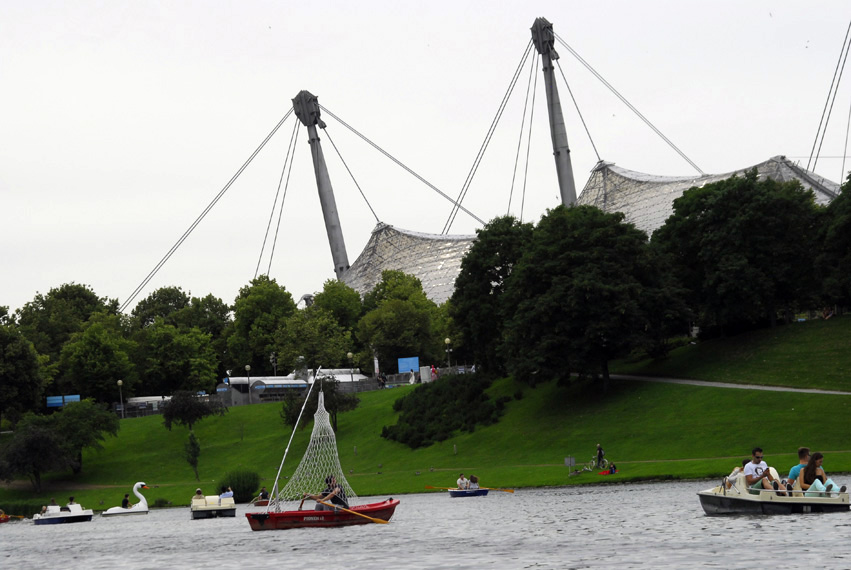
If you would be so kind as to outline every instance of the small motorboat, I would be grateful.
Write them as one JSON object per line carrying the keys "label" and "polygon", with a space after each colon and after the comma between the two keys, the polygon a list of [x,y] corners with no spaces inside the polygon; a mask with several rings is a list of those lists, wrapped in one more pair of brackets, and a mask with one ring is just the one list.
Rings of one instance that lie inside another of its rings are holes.
{"label": "small motorboat", "polygon": [[483,496],[487,496],[489,489],[450,489],[448,490],[450,497],[454,498],[467,497]]}
{"label": "small motorboat", "polygon": [[748,487],[744,477],[738,477],[728,490],[725,480],[718,486],[697,493],[705,513],[709,515],[744,514],[782,514],[848,512],[851,508],[848,492],[825,493],[819,496],[806,495],[797,484],[791,491],[781,495],[775,490],[753,490]]}
{"label": "small motorboat", "polygon": [[83,509],[81,505],[77,504],[72,504],[65,506],[51,505],[47,506],[45,513],[37,513],[33,515],[33,522],[37,525],[55,524],[85,522],[91,522],[94,512],[90,509]]}
{"label": "small motorboat", "polygon": [[191,519],[204,519],[222,517],[235,517],[236,513],[236,506],[233,497],[220,498],[218,495],[209,495],[202,499],[192,499],[191,509]]}
{"label": "small motorboat", "polygon": [[245,515],[252,529],[256,531],[263,530],[275,530],[310,527],[336,527],[389,521],[400,501],[392,498],[381,502],[354,506],[349,509],[325,510],[299,510],[291,511],[246,513]]}
{"label": "small motorboat", "polygon": [[148,489],[147,485],[143,482],[137,482],[134,486],[132,490],[135,495],[138,499],[137,503],[128,508],[123,508],[119,506],[110,508],[102,513],[102,516],[131,515],[144,514],[148,514],[149,511],[148,504],[145,497],[140,493],[139,489],[143,488]]}

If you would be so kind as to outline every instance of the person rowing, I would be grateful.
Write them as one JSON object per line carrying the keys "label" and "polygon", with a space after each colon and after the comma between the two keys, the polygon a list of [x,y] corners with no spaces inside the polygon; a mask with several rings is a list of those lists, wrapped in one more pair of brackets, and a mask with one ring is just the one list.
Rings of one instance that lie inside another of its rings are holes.
{"label": "person rowing", "polygon": [[326,487],[321,494],[315,494],[303,493],[302,505],[304,500],[308,498],[317,501],[315,508],[318,511],[334,509],[323,503],[330,503],[337,506],[348,509],[349,507],[345,493],[342,487],[338,484],[334,475],[328,475],[325,480]]}

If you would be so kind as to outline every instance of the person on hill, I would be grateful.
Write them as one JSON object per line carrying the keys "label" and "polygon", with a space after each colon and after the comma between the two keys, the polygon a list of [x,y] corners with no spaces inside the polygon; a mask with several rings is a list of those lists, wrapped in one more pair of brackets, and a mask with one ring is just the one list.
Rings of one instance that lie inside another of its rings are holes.
{"label": "person on hill", "polygon": [[458,488],[461,489],[465,490],[469,488],[469,482],[465,477],[463,473],[461,473],[457,481],[456,482]]}
{"label": "person on hill", "polygon": [[613,463],[611,463],[609,470],[609,474],[615,474],[617,471],[616,465]]}
{"label": "person on hill", "polygon": [[[746,482],[751,489],[758,493],[760,489],[773,490],[777,491],[779,495],[786,496],[786,490],[780,491],[780,479],[772,474],[771,469],[763,459],[763,450],[759,447],[755,447],[752,451],[752,460],[746,464],[743,473],[746,478]],[[791,485],[787,485],[786,489],[791,491]]]}
{"label": "person on hill", "polygon": [[194,500],[205,500],[205,497],[200,488],[197,488],[195,493],[192,497],[191,501]]}
{"label": "person on hill", "polygon": [[596,453],[596,464],[597,468],[602,468],[603,464],[603,459],[606,453],[598,442]]}
{"label": "person on hill", "polygon": [[827,478],[826,474],[822,466],[824,456],[819,451],[811,455],[807,465],[800,472],[798,480],[806,496],[824,496],[838,490],[843,493],[846,491],[846,486],[839,487],[831,479]]}
{"label": "person on hill", "polygon": [[347,498],[345,492],[342,487],[338,484],[334,475],[328,475],[325,480],[326,487],[321,494],[315,494],[304,493],[302,503],[305,498],[310,498],[318,502],[315,507],[316,511],[329,510],[335,510],[334,508],[323,503],[329,503],[344,508],[348,508]]}
{"label": "person on hill", "polygon": [[471,474],[468,487],[471,490],[476,490],[480,488],[479,484],[479,480],[477,476]]}
{"label": "person on hill", "polygon": [[800,447],[798,450],[799,463],[793,466],[790,470],[787,479],[788,482],[792,484],[798,480],[801,470],[807,465],[810,458],[810,449],[806,447]]}
{"label": "person on hill", "polygon": [[121,508],[128,509],[132,508],[133,506],[129,499],[129,493],[125,493],[124,497],[122,500],[121,504]]}
{"label": "person on hill", "polygon": [[736,466],[728,476],[724,478],[723,483],[726,488],[729,489],[736,483],[737,479],[744,476],[744,469],[751,460],[747,458],[744,458],[741,463],[741,466]]}

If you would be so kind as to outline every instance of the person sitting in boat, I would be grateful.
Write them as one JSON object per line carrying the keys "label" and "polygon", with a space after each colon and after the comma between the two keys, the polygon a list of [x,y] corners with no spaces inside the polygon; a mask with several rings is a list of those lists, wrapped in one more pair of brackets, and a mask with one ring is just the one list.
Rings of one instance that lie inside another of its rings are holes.
{"label": "person sitting in boat", "polygon": [[132,502],[131,504],[129,498],[129,493],[125,493],[124,497],[122,500],[121,504],[121,508],[125,509],[129,509],[133,507],[133,506]]}
{"label": "person sitting in boat", "polygon": [[200,499],[201,500],[205,500],[205,497],[200,488],[197,488],[195,494],[193,495],[191,500],[196,500]]}
{"label": "person sitting in boat", "polygon": [[478,477],[472,474],[471,475],[469,480],[469,484],[468,489],[473,490],[479,489],[479,481]]}
{"label": "person sitting in boat", "polygon": [[257,500],[268,500],[269,498],[269,494],[265,486],[264,485],[261,489],[257,498]]}
{"label": "person sitting in boat", "polygon": [[[55,498],[51,498],[49,505],[52,506],[57,506],[57,504],[55,500]],[[41,514],[45,514],[48,510],[48,506],[43,506],[41,512]]]}
{"label": "person sitting in boat", "polygon": [[752,460],[746,464],[743,473],[746,478],[746,482],[751,489],[758,493],[760,489],[773,490],[777,491],[779,495],[786,495],[786,490],[791,491],[791,485],[787,485],[784,491],[779,491],[780,479],[772,474],[771,469],[763,459],[763,450],[759,447],[755,447],[752,451]]}
{"label": "person sitting in boat", "polygon": [[223,486],[223,491],[220,495],[220,498],[233,498],[233,492],[231,487],[224,488]]}
{"label": "person sitting in boat", "polygon": [[76,504],[74,496],[70,496],[72,497],[69,497],[69,502],[67,503],[67,507],[68,506]]}
{"label": "person sitting in boat", "polygon": [[800,447],[798,450],[799,463],[795,465],[790,469],[787,481],[792,484],[799,478],[800,472],[807,465],[810,458],[810,449],[806,447]]}
{"label": "person sitting in boat", "polygon": [[334,508],[325,504],[330,502],[331,504],[345,508],[349,507],[345,493],[341,486],[337,482],[335,476],[330,475],[325,478],[326,487],[321,494],[314,495],[308,493],[304,493],[303,498],[309,498],[318,501],[314,509],[318,511],[327,510],[334,510]]}
{"label": "person sitting in boat", "polygon": [[736,483],[737,479],[744,476],[744,469],[751,460],[747,458],[744,458],[741,463],[741,466],[736,466],[728,476],[724,478],[724,484],[728,490]]}
{"label": "person sitting in boat", "polygon": [[839,487],[834,483],[832,479],[827,478],[825,471],[822,467],[823,459],[823,453],[817,452],[812,454],[806,466],[800,472],[798,480],[806,496],[825,496],[838,489],[843,494],[846,490],[846,486]]}
{"label": "person sitting in boat", "polygon": [[456,482],[459,489],[463,489],[465,490],[469,488],[469,482],[465,477],[463,473],[461,473],[457,481]]}

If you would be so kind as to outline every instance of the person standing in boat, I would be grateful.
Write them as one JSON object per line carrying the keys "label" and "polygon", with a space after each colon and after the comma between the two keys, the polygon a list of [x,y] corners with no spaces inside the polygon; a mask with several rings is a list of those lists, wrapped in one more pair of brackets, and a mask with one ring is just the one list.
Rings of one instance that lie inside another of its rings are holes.
{"label": "person standing in boat", "polygon": [[322,503],[329,503],[344,508],[348,508],[347,498],[343,489],[337,482],[335,476],[330,475],[325,478],[326,488],[321,494],[314,495],[307,493],[303,493],[303,498],[309,498],[318,501],[314,509],[318,511],[325,510],[334,510],[334,508]]}
{"label": "person standing in boat", "polygon": [[133,506],[132,502],[131,504],[129,498],[129,493],[125,493],[124,497],[122,500],[121,504],[121,508],[125,509],[129,509],[133,507]]}
{"label": "person standing in boat", "polygon": [[846,486],[839,487],[834,483],[832,479],[827,478],[825,471],[822,467],[823,459],[823,453],[817,452],[812,454],[806,466],[800,471],[799,480],[801,487],[805,492],[805,496],[823,496],[837,490],[843,493],[846,491]]}
{"label": "person standing in boat", "polygon": [[461,473],[456,483],[459,489],[463,489],[465,490],[469,488],[469,483],[470,483],[465,477],[463,473]]}
{"label": "person standing in boat", "polygon": [[[743,472],[749,487],[753,490],[758,491],[761,489],[778,491],[778,494],[785,495],[785,491],[779,491],[779,476],[772,475],[772,470],[763,459],[763,450],[757,447],[752,450],[752,459],[745,467]],[[791,486],[788,486],[788,490],[791,490]]]}

